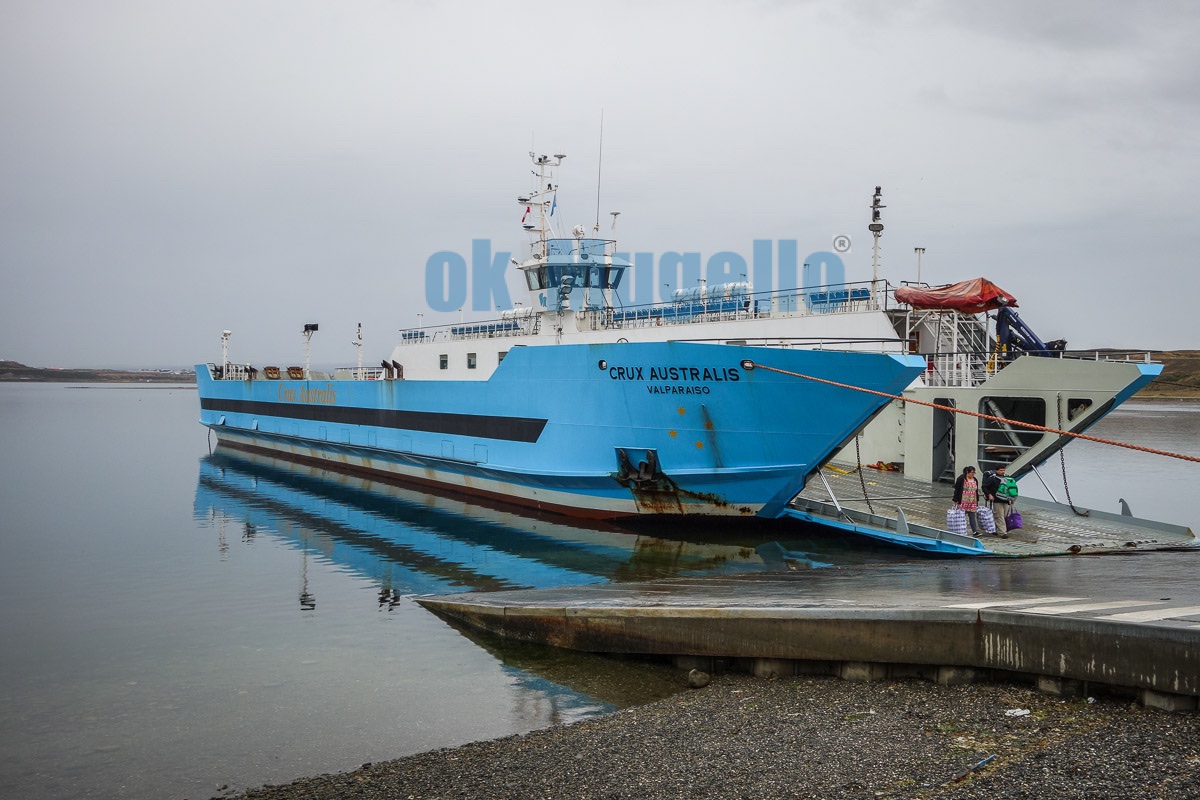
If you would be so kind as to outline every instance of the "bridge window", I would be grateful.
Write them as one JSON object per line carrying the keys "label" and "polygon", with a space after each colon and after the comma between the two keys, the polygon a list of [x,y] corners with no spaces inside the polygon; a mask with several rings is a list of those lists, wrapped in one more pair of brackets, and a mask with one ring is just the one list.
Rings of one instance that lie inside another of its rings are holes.
{"label": "bridge window", "polygon": [[548,269],[548,274],[551,286],[558,286],[570,279],[569,282],[573,287],[579,287],[583,286],[588,267],[576,266],[553,266]]}
{"label": "bridge window", "polygon": [[624,267],[608,267],[599,266],[591,268],[588,277],[588,285],[595,288],[608,289],[613,289],[618,288],[624,272]]}
{"label": "bridge window", "polygon": [[546,289],[546,267],[540,267],[536,269],[530,269],[525,271],[528,286],[530,290]]}
{"label": "bridge window", "polygon": [[619,288],[625,268],[583,264],[577,265],[559,265],[544,266],[524,271],[529,290],[541,290],[560,286],[564,278],[569,276],[574,287],[586,287],[605,289],[614,289]]}

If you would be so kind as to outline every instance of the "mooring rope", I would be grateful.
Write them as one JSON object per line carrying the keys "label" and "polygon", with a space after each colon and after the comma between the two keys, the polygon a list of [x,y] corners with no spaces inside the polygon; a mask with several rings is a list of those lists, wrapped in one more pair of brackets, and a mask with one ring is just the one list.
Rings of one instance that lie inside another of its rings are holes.
{"label": "mooring rope", "polygon": [[1200,457],[1166,451],[1049,427],[966,410],[856,386],[773,367],[746,360],[742,363],[746,368],[761,369],[829,385],[928,407],[953,413],[966,415],[1038,431],[1060,435],[1192,462],[1200,463]]}

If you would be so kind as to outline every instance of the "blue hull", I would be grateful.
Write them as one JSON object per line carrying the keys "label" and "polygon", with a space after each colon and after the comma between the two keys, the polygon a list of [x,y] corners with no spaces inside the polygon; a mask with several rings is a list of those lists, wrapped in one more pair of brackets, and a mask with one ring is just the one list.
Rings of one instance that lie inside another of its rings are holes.
{"label": "blue hull", "polygon": [[514,347],[487,381],[323,380],[218,380],[208,365],[196,366],[202,421],[227,445],[353,469],[580,516],[604,518],[638,514],[778,515],[810,474],[887,402],[887,398],[744,366],[743,360],[896,395],[925,368],[920,357],[666,342]]}

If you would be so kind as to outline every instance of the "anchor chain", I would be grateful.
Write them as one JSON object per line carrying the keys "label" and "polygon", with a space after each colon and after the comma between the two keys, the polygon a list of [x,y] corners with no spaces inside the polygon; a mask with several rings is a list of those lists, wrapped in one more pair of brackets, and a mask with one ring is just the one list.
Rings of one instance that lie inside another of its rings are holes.
{"label": "anchor chain", "polygon": [[870,500],[866,486],[861,457],[860,446],[860,436],[855,435],[855,442],[857,469],[860,479],[860,484],[862,488],[863,497],[866,502],[869,512],[874,516],[874,510]]}
{"label": "anchor chain", "polygon": [[[1083,517],[1090,516],[1090,512],[1086,510],[1081,511],[1074,506],[1071,496],[1068,481],[1065,460],[1065,450],[1060,447],[1059,452],[1064,489],[1069,506],[1075,515]],[[1056,403],[1058,422],[1060,429],[1063,425],[1062,412],[1061,395]]]}

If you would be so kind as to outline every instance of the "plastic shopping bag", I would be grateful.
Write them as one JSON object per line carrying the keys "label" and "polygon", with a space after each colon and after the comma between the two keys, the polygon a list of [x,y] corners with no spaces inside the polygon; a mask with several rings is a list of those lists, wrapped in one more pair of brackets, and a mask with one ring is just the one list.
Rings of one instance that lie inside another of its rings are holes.
{"label": "plastic shopping bag", "polygon": [[967,530],[967,521],[966,512],[960,508],[951,508],[947,510],[947,530],[952,533],[961,534],[966,534]]}

